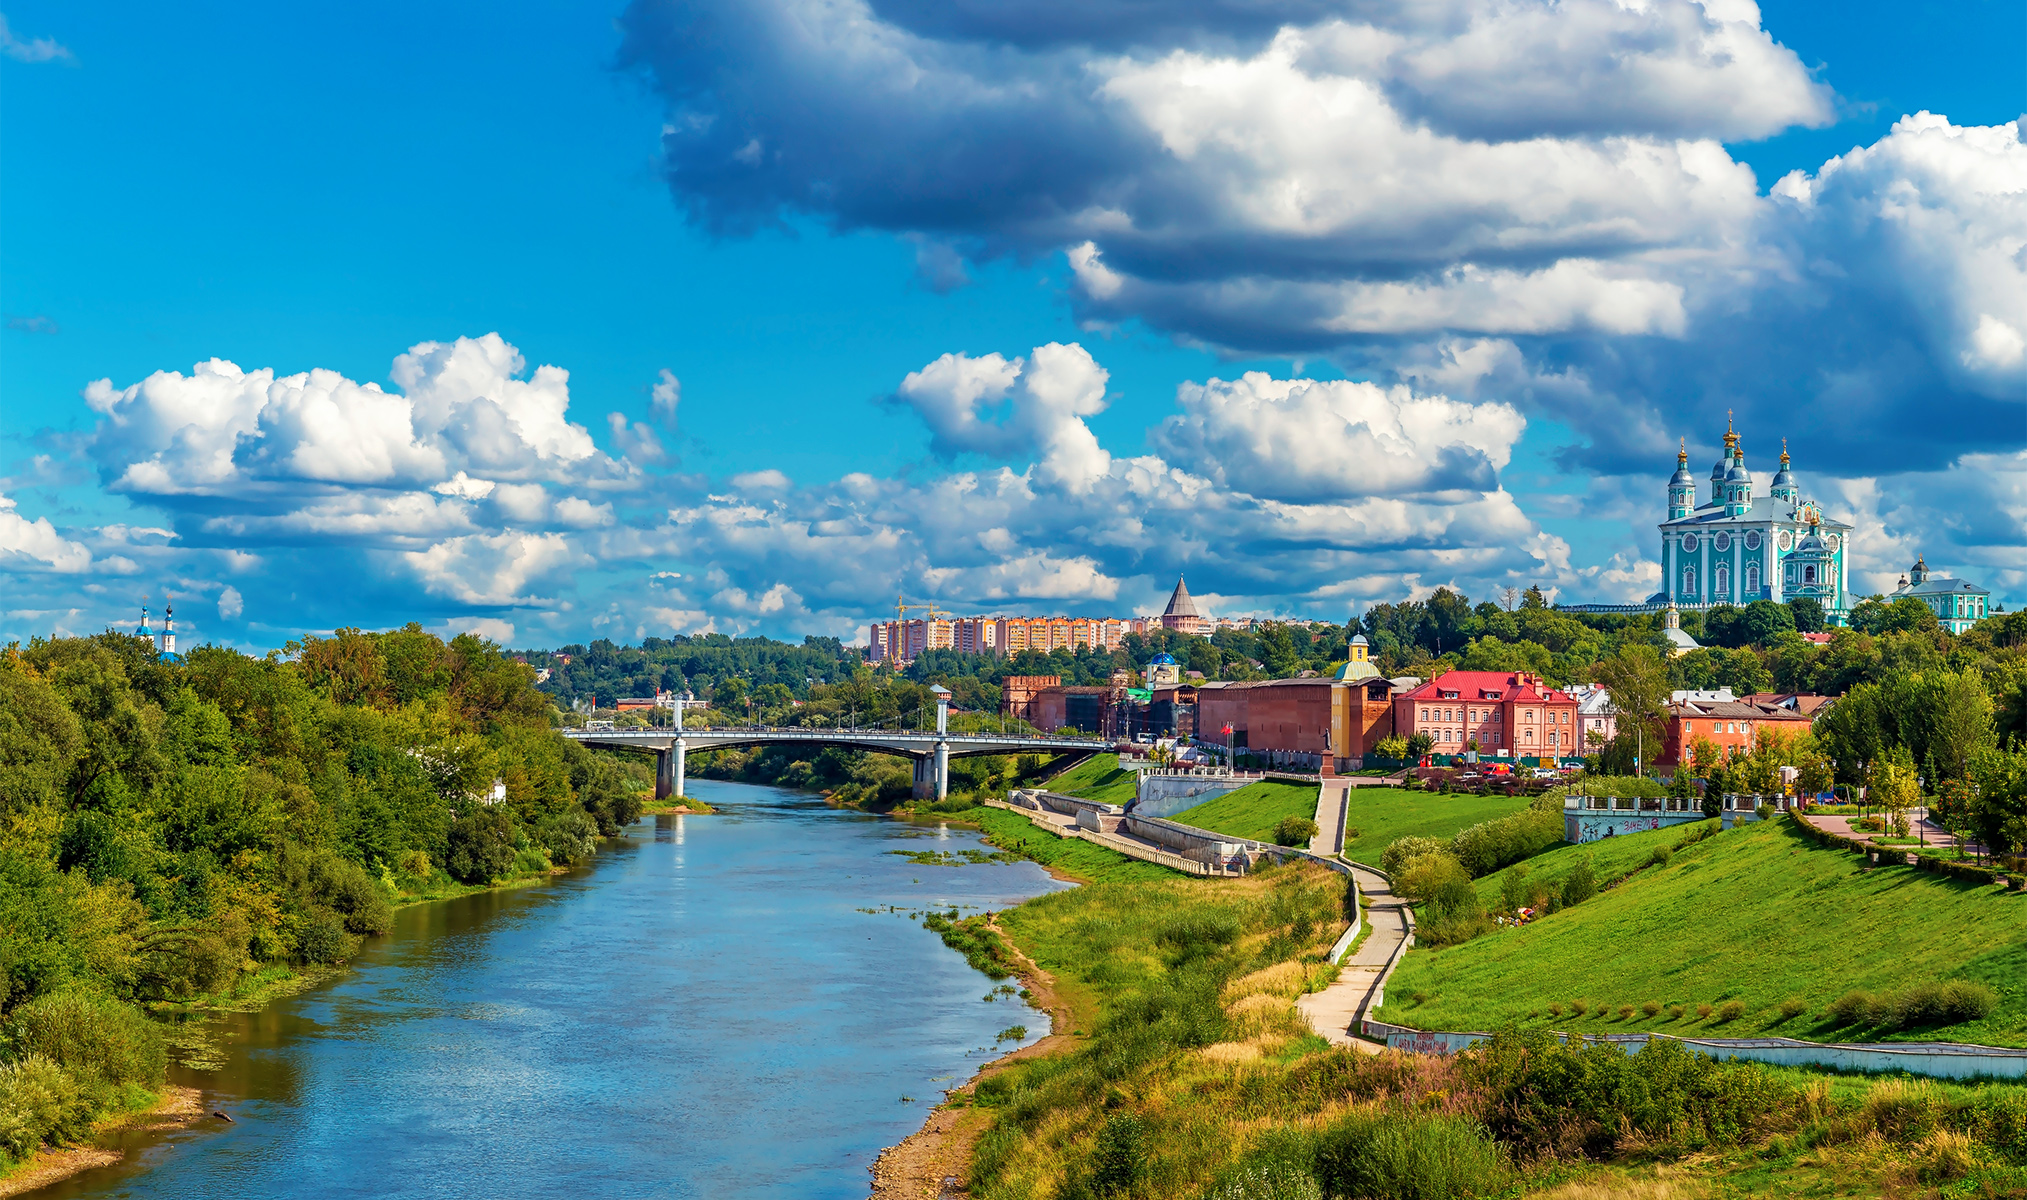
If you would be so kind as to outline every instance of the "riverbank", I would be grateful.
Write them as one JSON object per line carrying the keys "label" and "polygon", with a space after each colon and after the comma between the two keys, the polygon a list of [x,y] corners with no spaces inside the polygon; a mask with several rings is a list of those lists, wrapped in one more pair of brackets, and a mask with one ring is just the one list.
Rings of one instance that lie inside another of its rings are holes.
{"label": "riverbank", "polygon": [[199,1088],[166,1084],[154,1103],[141,1109],[107,1118],[93,1126],[94,1144],[55,1148],[45,1147],[12,1166],[0,1168],[0,1200],[36,1191],[90,1169],[114,1165],[124,1159],[124,1152],[97,1143],[115,1133],[142,1134],[164,1134],[188,1128],[208,1118]]}
{"label": "riverbank", "polygon": [[[871,1168],[873,1200],[920,1200],[924,1197],[939,1197],[961,1189],[969,1167],[973,1145],[988,1123],[990,1114],[970,1104],[977,1085],[1021,1061],[1065,1051],[1074,1044],[1075,1016],[1057,991],[1054,978],[1015,946],[995,920],[989,920],[986,927],[1006,946],[1030,1007],[1048,1016],[1052,1027],[1049,1036],[989,1062],[960,1087],[945,1091],[945,1101],[934,1108],[920,1130],[898,1144],[883,1150]],[[1055,878],[1071,878],[1052,871]]]}

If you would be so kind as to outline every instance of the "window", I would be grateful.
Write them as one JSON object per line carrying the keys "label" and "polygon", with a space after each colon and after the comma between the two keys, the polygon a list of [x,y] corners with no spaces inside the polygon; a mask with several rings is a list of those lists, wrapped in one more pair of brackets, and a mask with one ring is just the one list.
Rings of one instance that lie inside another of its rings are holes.
{"label": "window", "polygon": [[1814,565],[1803,566],[1803,583],[1812,585],[1817,582],[1816,569]]}
{"label": "window", "polygon": [[1748,565],[1745,574],[1745,585],[1747,593],[1754,593],[1760,590],[1760,568],[1756,565]]}
{"label": "window", "polygon": [[1719,553],[1728,552],[1731,548],[1731,538],[1729,534],[1721,532],[1717,534],[1714,540],[1714,547]]}
{"label": "window", "polygon": [[1721,566],[1714,571],[1715,589],[1717,594],[1722,595],[1730,591],[1730,584],[1729,567]]}
{"label": "window", "polygon": [[1756,531],[1750,531],[1745,536],[1745,545],[1748,550],[1756,550],[1760,549],[1762,543],[1760,534]]}
{"label": "window", "polygon": [[1683,723],[1683,732],[1686,734],[1693,732],[1693,722],[1686,719]]}
{"label": "window", "polygon": [[1684,552],[1695,552],[1699,543],[1696,534],[1692,533],[1687,533],[1683,535],[1681,546]]}
{"label": "window", "polygon": [[1534,732],[1531,728],[1527,730],[1523,731],[1523,740],[1532,742],[1533,738]]}
{"label": "window", "polygon": [[1694,595],[1696,591],[1696,572],[1694,567],[1683,569],[1681,591],[1687,595]]}
{"label": "window", "polygon": [[1503,710],[1493,710],[1492,719],[1495,723],[1503,723]]}
{"label": "window", "polygon": [[1425,721],[1430,720],[1430,710],[1426,708],[1422,708],[1420,714],[1420,720]]}

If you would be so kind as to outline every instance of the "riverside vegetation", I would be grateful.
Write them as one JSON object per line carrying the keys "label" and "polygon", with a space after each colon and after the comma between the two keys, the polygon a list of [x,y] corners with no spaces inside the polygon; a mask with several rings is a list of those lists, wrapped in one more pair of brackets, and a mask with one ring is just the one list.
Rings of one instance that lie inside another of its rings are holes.
{"label": "riverside vegetation", "polygon": [[213,1003],[247,1002],[350,955],[361,938],[387,931],[394,904],[457,893],[582,862],[639,812],[639,789],[622,767],[555,734],[550,700],[533,690],[533,671],[468,634],[446,643],[414,626],[382,634],[345,630],[260,658],[206,645],[177,661],[159,658],[150,640],[113,633],[8,646],[0,656],[0,1150],[0,1166],[21,1161],[43,1144],[80,1140],[100,1121],[153,1103],[167,1062],[160,1026],[142,1007],[174,1012]]}
{"label": "riverside vegetation", "polygon": [[[946,937],[992,971],[1011,970],[1016,954],[991,944],[1002,935],[1046,972],[1073,1015],[1067,1050],[1013,1062],[951,1099],[974,1138],[967,1193],[980,1198],[1186,1197],[1210,1200],[1352,1197],[1398,1200],[1527,1195],[1605,1200],[1778,1194],[2015,1195],[2027,1188],[2027,1087],[2011,1084],[1947,1084],[1721,1063],[1664,1039],[1631,1056],[1611,1046],[1565,1045],[1520,1011],[1486,1045],[1449,1058],[1331,1048],[1307,1028],[1292,1000],[1333,977],[1323,953],[1346,918],[1342,878],[1305,863],[1263,870],[1242,880],[1189,879],[1083,841],[1057,839],[1004,809],[970,812],[992,842],[1089,882],[994,915],[949,922]],[[1789,841],[1773,826],[1714,837],[1668,830],[1689,843],[1670,859],[1678,870],[1732,848],[1790,875],[1812,854],[1849,876],[1850,858]],[[1489,952],[1514,938],[1637,907],[1636,887],[1623,883],[1531,928],[1476,939],[1407,963]],[[1663,939],[1628,931],[1618,944],[1661,961]],[[1629,1020],[1597,998],[1584,1019],[1609,1029]],[[1810,864],[1798,886],[1807,891],[1834,868]],[[1827,1004],[1890,1006],[1881,996],[1840,1001],[1825,992]],[[1941,995],[1900,1000],[1915,1007],[1953,1002]],[[1793,909],[1789,897],[1739,918]],[[1684,1028],[1720,1019],[1684,1011]],[[1779,1003],[1754,997],[1744,1007],[1780,1011]],[[1593,865],[1591,886],[1618,866]],[[1881,956],[1906,944],[1882,938]]]}

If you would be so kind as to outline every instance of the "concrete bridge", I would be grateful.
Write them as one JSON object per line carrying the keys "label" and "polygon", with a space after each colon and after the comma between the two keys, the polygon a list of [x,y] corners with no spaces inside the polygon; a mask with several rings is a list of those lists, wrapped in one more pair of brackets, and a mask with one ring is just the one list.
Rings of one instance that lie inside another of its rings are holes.
{"label": "concrete bridge", "polygon": [[655,798],[683,795],[686,779],[686,754],[693,750],[713,750],[751,746],[806,745],[814,749],[837,746],[908,757],[914,760],[914,797],[942,799],[948,793],[948,763],[951,758],[1028,753],[1090,753],[1107,749],[1111,744],[1104,739],[979,733],[948,733],[948,691],[936,686],[937,730],[916,732],[855,728],[826,729],[757,727],[684,729],[680,706],[675,711],[673,728],[618,730],[565,730],[563,735],[588,746],[653,752],[657,758]]}

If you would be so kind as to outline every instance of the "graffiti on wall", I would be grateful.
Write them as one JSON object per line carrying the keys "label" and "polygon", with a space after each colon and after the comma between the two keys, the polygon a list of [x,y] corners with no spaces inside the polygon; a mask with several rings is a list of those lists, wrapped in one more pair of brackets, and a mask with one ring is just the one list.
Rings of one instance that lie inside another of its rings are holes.
{"label": "graffiti on wall", "polygon": [[1578,843],[1587,843],[1629,833],[1663,828],[1663,820],[1659,817],[1617,817],[1591,821],[1578,821]]}

